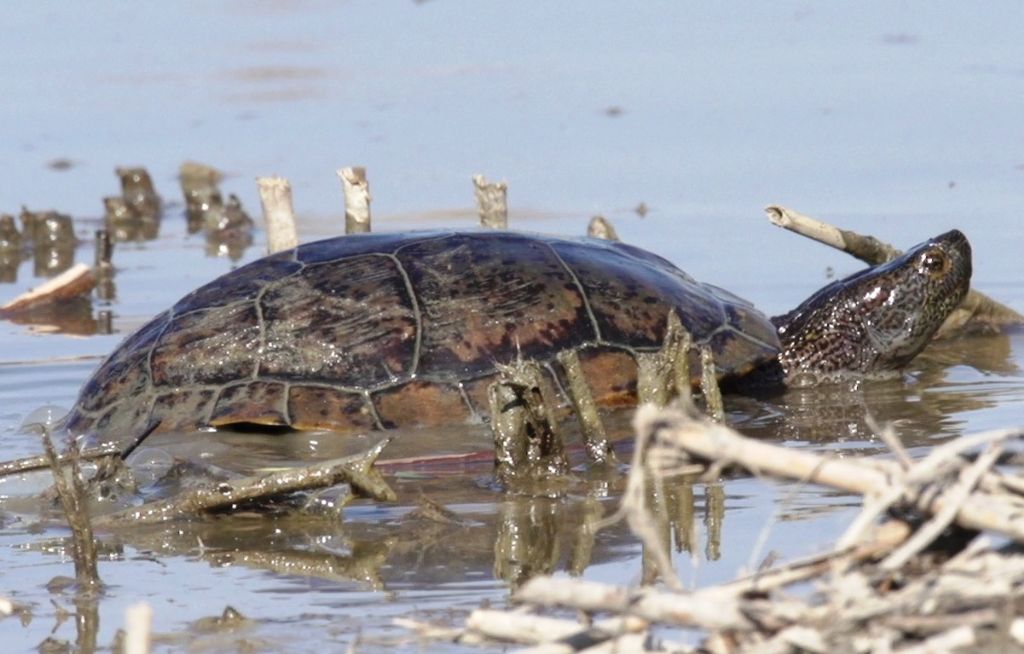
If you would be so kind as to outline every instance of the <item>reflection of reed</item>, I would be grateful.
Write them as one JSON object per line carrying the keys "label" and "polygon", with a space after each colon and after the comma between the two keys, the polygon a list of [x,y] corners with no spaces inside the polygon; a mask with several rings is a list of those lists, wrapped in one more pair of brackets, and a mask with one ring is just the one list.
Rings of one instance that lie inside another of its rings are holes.
{"label": "reflection of reed", "polygon": [[725,507],[725,495],[724,486],[720,483],[714,483],[705,486],[705,501],[704,522],[707,535],[705,554],[707,560],[714,561],[720,559],[722,530]]}
{"label": "reflection of reed", "polygon": [[394,543],[394,539],[384,539],[379,541],[352,543],[350,554],[344,555],[294,549],[283,550],[263,549],[240,550],[232,548],[222,552],[205,552],[201,558],[216,566],[243,565],[247,567],[270,571],[276,574],[307,577],[340,582],[354,581],[363,584],[373,590],[382,590],[385,584],[381,576],[381,566],[387,561]]}
{"label": "reflection of reed", "polygon": [[[75,594],[74,602],[75,606],[76,642],[75,651],[82,654],[91,654],[96,651],[100,623],[99,616],[99,608],[100,594],[96,592],[85,593],[81,592]],[[43,642],[40,646],[40,651],[47,651]]]}
{"label": "reflection of reed", "polygon": [[1018,374],[1009,337],[999,336],[969,337],[933,343],[915,363],[906,378],[887,380],[872,380],[836,385],[790,389],[778,397],[764,400],[741,397],[729,397],[730,422],[747,434],[765,440],[822,443],[832,445],[849,441],[858,443],[855,452],[870,453],[881,449],[868,422],[869,415],[879,424],[899,424],[901,442],[908,447],[926,446],[961,433],[960,424],[950,417],[996,406],[999,400],[987,383],[956,383],[953,378],[964,371],[977,371],[977,376],[1014,376]]}
{"label": "reflection of reed", "polygon": [[514,501],[500,504],[499,519],[494,549],[494,577],[505,580],[512,588],[516,588],[528,579],[541,574],[549,574],[557,569],[561,546],[553,506],[548,502],[524,502]]}
{"label": "reflection of reed", "polygon": [[74,261],[74,251],[77,244],[74,233],[72,217],[53,211],[33,212],[24,207],[19,217],[22,223],[24,240],[31,242],[31,247],[34,257],[34,275],[38,277],[53,277],[70,268]]}
{"label": "reflection of reed", "polygon": [[12,283],[17,281],[17,277],[18,269],[24,257],[23,253],[19,250],[0,250],[0,283]]}
{"label": "reflection of reed", "polygon": [[0,283],[17,282],[17,270],[25,254],[22,248],[22,235],[17,229],[12,215],[0,214]]}
{"label": "reflection of reed", "polygon": [[[699,534],[696,521],[697,508],[694,484],[699,483],[690,476],[681,476],[673,479],[656,478],[650,481],[647,499],[647,505],[657,528],[660,545],[664,551],[685,552],[699,558]],[[722,528],[725,514],[725,492],[722,483],[704,484],[703,526],[706,536],[704,555],[708,561],[718,560],[721,555]],[[642,560],[642,583],[647,584],[654,583],[658,578],[658,568],[651,551],[644,546]]]}

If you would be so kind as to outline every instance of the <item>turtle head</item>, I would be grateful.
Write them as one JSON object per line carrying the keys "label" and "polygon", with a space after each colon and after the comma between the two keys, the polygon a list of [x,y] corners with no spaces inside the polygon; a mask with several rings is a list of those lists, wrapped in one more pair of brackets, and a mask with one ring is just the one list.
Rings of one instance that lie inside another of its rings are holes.
{"label": "turtle head", "polygon": [[923,349],[946,318],[967,294],[972,270],[970,245],[961,231],[953,230],[919,244],[897,258],[835,282],[818,291],[790,313],[772,319],[778,331],[782,347],[780,359],[787,383],[799,386],[848,375],[881,375],[902,369]]}

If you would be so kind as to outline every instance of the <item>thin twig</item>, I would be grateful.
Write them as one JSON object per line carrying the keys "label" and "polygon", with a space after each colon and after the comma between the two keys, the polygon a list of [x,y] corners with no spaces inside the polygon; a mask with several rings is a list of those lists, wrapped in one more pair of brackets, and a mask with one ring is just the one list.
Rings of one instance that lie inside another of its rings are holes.
{"label": "thin twig", "polygon": [[98,587],[101,583],[98,573],[97,552],[91,523],[86,504],[86,492],[76,456],[77,445],[73,443],[68,458],[68,471],[63,470],[49,434],[49,429],[44,425],[38,425],[41,430],[45,454],[50,462],[58,495],[72,534],[72,544],[77,583],[83,588]]}
{"label": "thin twig", "polygon": [[934,541],[953,521],[971,492],[974,490],[982,475],[992,467],[1003,450],[1001,442],[990,443],[984,453],[970,466],[963,470],[957,483],[943,493],[944,506],[906,542],[883,560],[880,567],[884,570],[893,570],[901,568],[915,555]]}

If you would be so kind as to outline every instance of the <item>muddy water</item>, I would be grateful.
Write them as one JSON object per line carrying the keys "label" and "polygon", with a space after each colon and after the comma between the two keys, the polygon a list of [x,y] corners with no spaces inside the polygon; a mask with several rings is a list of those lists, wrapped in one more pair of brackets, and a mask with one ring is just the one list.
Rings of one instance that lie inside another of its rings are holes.
{"label": "muddy water", "polygon": [[[146,164],[166,200],[177,200],[176,167],[189,157],[215,164],[230,174],[222,186],[258,215],[253,176],[280,173],[292,178],[303,240],[338,233],[342,211],[335,167],[360,164],[369,167],[377,229],[470,225],[472,173],[509,180],[513,222],[521,229],[578,234],[594,212],[611,217],[623,239],[667,256],[697,277],[729,288],[772,313],[784,312],[833,277],[857,270],[857,263],[766,225],[759,208],[777,201],[906,246],[955,226],[967,232],[975,248],[975,285],[1022,311],[1023,124],[1024,14],[1016,4],[990,5],[984,14],[954,4],[931,16],[916,4],[823,7],[796,2],[744,9],[652,3],[638,7],[561,4],[553,8],[454,2],[349,4],[302,1],[24,7],[4,14],[9,28],[0,54],[6,101],[0,104],[0,211],[54,208],[74,215],[86,262],[105,196],[118,192],[115,165]],[[454,622],[483,602],[503,604],[511,586],[532,573],[556,571],[625,584],[644,577],[641,547],[621,525],[592,535],[579,528],[586,516],[614,508],[622,479],[582,475],[534,498],[498,492],[485,464],[438,468],[390,468],[389,476],[402,498],[396,506],[353,505],[338,517],[239,516],[190,525],[102,534],[104,594],[81,612],[98,628],[81,632],[54,607],[73,608],[73,592],[46,588],[56,576],[73,574],[61,526],[22,501],[6,500],[0,510],[0,593],[30,607],[31,621],[0,617],[0,632],[9,651],[31,651],[47,637],[107,647],[132,602],[149,602],[162,649],[321,651],[360,639],[362,652],[416,644],[390,622],[395,616]],[[912,450],[969,432],[1022,423],[1024,336],[967,338],[934,346],[901,380],[845,389],[804,390],[767,403],[734,397],[727,406],[731,422],[757,437],[817,451],[881,453],[864,417],[893,422]],[[68,408],[88,373],[126,334],[197,285],[259,255],[263,241],[232,258],[185,229],[181,206],[169,206],[156,240],[117,244],[116,298],[32,324],[0,323],[0,437],[5,459],[38,452],[38,442],[17,427],[43,405]],[[744,477],[706,484],[684,480],[668,489],[670,536],[681,577],[691,587],[728,579],[774,552],[787,558],[826,547],[854,513],[855,499],[816,489]],[[172,453],[248,470],[337,453],[338,442],[319,436],[289,441],[246,435],[215,442],[188,436],[139,454],[156,467]],[[430,440],[439,448],[486,446],[482,429],[403,434],[400,438]],[[3,300],[39,282],[27,260],[0,289]],[[456,517],[443,523],[415,514],[421,493],[446,506]],[[227,629],[209,622],[229,604],[250,620]],[[112,311],[113,335],[90,335],[100,310]],[[32,480],[0,487],[5,496],[32,488]],[[612,417],[624,429],[629,416]]]}

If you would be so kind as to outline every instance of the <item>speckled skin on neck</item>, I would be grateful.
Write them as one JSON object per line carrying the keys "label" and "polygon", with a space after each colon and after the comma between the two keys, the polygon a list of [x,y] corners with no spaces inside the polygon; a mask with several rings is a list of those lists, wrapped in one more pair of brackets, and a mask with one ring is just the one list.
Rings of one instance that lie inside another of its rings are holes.
{"label": "speckled skin on neck", "polygon": [[918,245],[896,259],[835,282],[820,290],[791,312],[774,318],[782,346],[779,361],[787,386],[803,386],[850,376],[882,376],[899,371],[924,348],[949,314],[961,301],[968,291],[972,269],[970,244],[960,231],[953,230]]}

